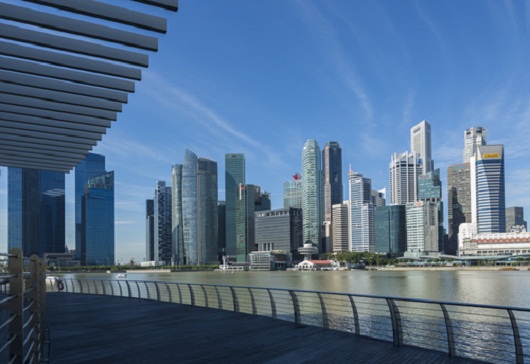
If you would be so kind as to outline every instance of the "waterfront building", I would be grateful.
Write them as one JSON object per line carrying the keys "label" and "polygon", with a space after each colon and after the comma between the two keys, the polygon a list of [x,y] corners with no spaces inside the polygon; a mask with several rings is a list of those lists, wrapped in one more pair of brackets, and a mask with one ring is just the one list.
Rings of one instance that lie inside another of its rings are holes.
{"label": "waterfront building", "polygon": [[21,248],[25,256],[30,257],[33,253],[43,257],[45,253],[65,253],[65,173],[8,167],[8,250],[16,247]]}
{"label": "waterfront building", "polygon": [[145,226],[146,230],[146,250],[145,261],[155,261],[155,246],[154,248],[155,241],[154,218],[154,199],[147,199],[146,202]]}
{"label": "waterfront building", "polygon": [[255,243],[258,251],[271,251],[280,250],[292,253],[297,253],[297,249],[303,245],[302,218],[302,210],[295,208],[285,208],[280,209],[255,212]]}
{"label": "waterfront building", "polygon": [[226,256],[226,205],[225,201],[218,201],[218,258],[220,262],[223,256]]}
{"label": "waterfront building", "polygon": [[286,251],[280,250],[274,250],[272,251],[258,251],[250,252],[249,257],[250,266],[250,270],[267,271],[281,270],[285,270],[292,265],[292,254]]}
{"label": "waterfront building", "polygon": [[530,254],[530,233],[523,228],[512,232],[500,233],[479,233],[476,228],[476,224],[462,224],[459,234],[459,243],[458,256],[470,256],[507,255]]}
{"label": "waterfront building", "polygon": [[442,185],[440,177],[440,169],[436,169],[421,175],[418,178],[418,197],[420,201],[433,202],[437,204],[438,208],[438,228],[439,232],[438,237],[438,251],[444,252],[444,240],[445,230],[443,224],[443,213],[442,190]]}
{"label": "waterfront building", "polygon": [[505,202],[504,156],[504,145],[486,145],[484,146],[477,146],[477,153],[470,160],[470,164],[472,208],[472,222],[477,223],[478,233],[497,233],[506,231]]}
{"label": "waterfront building", "polygon": [[515,226],[520,227],[520,226],[524,226],[525,230],[527,230],[527,223],[524,219],[524,208],[522,207],[509,207],[507,208],[506,209],[506,232],[511,232],[513,227]]}
{"label": "waterfront building", "polygon": [[386,254],[391,257],[401,257],[407,249],[407,236],[406,213],[406,209],[404,205],[376,206],[374,222],[375,228],[375,253]]}
{"label": "waterfront building", "polygon": [[172,198],[171,207],[172,210],[171,215],[172,243],[172,263],[175,264],[180,265],[184,264],[184,235],[183,220],[182,197],[182,188],[183,164],[175,164],[172,168],[172,181],[171,194]]}
{"label": "waterfront building", "polygon": [[399,204],[403,205],[410,202],[415,202],[418,200],[417,189],[417,182],[422,170],[422,165],[418,163],[418,157],[416,153],[403,152],[399,154],[395,152],[391,157],[391,161],[389,165],[389,170],[390,200],[390,204]]}
{"label": "waterfront building", "polygon": [[173,257],[172,230],[172,191],[171,187],[167,186],[165,181],[157,181],[155,192],[154,201],[154,260],[165,265],[171,265]]}
{"label": "waterfront building", "polygon": [[386,188],[384,188],[380,190],[372,190],[371,193],[371,200],[372,204],[376,207],[382,206],[386,206]]}
{"label": "waterfront building", "polygon": [[478,146],[483,146],[487,144],[487,136],[486,129],[482,127],[472,127],[464,131],[464,139],[463,162],[468,163],[472,157],[476,154]]}
{"label": "waterfront building", "polygon": [[291,181],[288,181],[283,184],[283,208],[302,208],[302,176],[298,173],[296,173]]}
{"label": "waterfront building", "polygon": [[406,203],[406,219],[407,241],[407,249],[404,256],[408,258],[417,258],[423,255],[427,255],[439,252],[439,231],[438,204],[435,202],[421,201]]}
{"label": "waterfront building", "polygon": [[310,241],[317,245],[321,252],[322,206],[322,186],[321,153],[319,145],[315,139],[308,139],[304,145],[302,155],[302,199],[303,221],[303,236],[304,242]]}
{"label": "waterfront building", "polygon": [[82,199],[82,221],[81,260],[81,264],[91,266],[114,265],[115,259],[115,227],[114,204],[114,172],[110,171],[101,175],[90,177],[85,184],[84,193]]}
{"label": "waterfront building", "polygon": [[225,194],[226,216],[226,239],[226,254],[233,257],[236,253],[236,204],[238,192],[238,188],[240,184],[245,184],[246,182],[245,158],[243,153],[231,153],[225,155]]}
{"label": "waterfront building", "polygon": [[371,201],[371,179],[365,178],[362,174],[349,170],[349,204],[350,212],[349,216],[350,220],[349,224],[350,234],[350,250],[356,252],[374,252],[375,247],[374,224],[374,207]]}
{"label": "waterfront building", "polygon": [[433,165],[434,163],[432,159],[431,144],[431,126],[425,119],[418,124],[414,126],[410,129],[410,134],[411,152],[416,154],[418,157],[418,162],[421,166],[421,174],[425,174],[434,169]]}
{"label": "waterfront building", "polygon": [[333,205],[333,211],[332,232],[333,252],[344,252],[349,250],[349,201],[346,201],[343,203]]}
{"label": "waterfront building", "polygon": [[455,255],[458,247],[458,233],[460,224],[465,223],[471,223],[472,219],[471,202],[471,191],[470,168],[469,162],[449,166],[447,172],[448,196],[447,203],[448,201],[448,243],[444,251],[446,254]]}
{"label": "waterfront building", "polygon": [[105,156],[93,153],[88,153],[86,157],[75,167],[75,230],[76,238],[75,242],[76,258],[80,260],[80,256],[82,247],[82,233],[83,229],[82,220],[82,200],[84,193],[85,185],[89,178],[96,176],[105,174],[107,172],[105,168]]}
{"label": "waterfront building", "polygon": [[322,152],[323,198],[323,221],[324,227],[323,231],[324,235],[322,240],[323,244],[322,251],[330,252],[333,250],[332,241],[332,206],[341,203],[343,199],[342,170],[342,150],[338,142],[331,141],[326,144]]}

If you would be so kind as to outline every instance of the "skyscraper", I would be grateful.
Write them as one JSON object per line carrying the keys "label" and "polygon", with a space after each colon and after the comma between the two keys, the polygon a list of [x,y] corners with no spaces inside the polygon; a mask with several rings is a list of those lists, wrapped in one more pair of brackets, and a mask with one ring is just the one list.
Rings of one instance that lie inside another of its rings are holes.
{"label": "skyscraper", "polygon": [[374,252],[375,245],[374,226],[374,207],[371,201],[371,179],[365,178],[362,174],[349,170],[349,204],[350,212],[349,216],[350,220],[350,233],[351,251],[360,252]]}
{"label": "skyscraper", "polygon": [[246,183],[245,174],[245,159],[244,154],[241,153],[237,154],[225,154],[225,194],[226,216],[226,254],[232,256],[236,254],[236,203],[238,192],[238,185]]}
{"label": "skyscraper", "polygon": [[422,201],[406,203],[407,248],[404,257],[417,258],[422,255],[439,251],[439,230],[438,205],[436,202]]}
{"label": "skyscraper", "polygon": [[378,253],[388,254],[392,257],[397,257],[402,256],[407,249],[406,211],[404,205],[392,205],[388,206],[382,206],[376,207],[374,220],[375,230],[375,252]]}
{"label": "skyscraper", "polygon": [[504,149],[503,145],[486,145],[484,146],[477,146],[477,151],[474,156],[470,160],[471,170],[472,206],[473,222],[477,223],[478,233],[492,233],[505,232],[506,228],[505,205],[504,155]]}
{"label": "skyscraper", "polygon": [[26,257],[36,254],[42,257],[45,253],[65,253],[65,173],[16,168],[9,167],[8,172],[8,248],[20,247]]}
{"label": "skyscraper", "polygon": [[107,172],[101,175],[90,177],[85,184],[84,193],[82,197],[82,231],[81,254],[81,264],[86,265],[113,265],[115,260],[114,213],[114,172]]}
{"label": "skyscraper", "polygon": [[76,234],[76,239],[75,243],[76,251],[76,258],[80,259],[82,239],[82,232],[83,228],[82,223],[82,200],[84,193],[85,185],[90,177],[102,175],[106,173],[105,166],[105,158],[103,155],[92,153],[88,153],[84,160],[79,163],[75,168],[75,212]]}
{"label": "skyscraper", "polygon": [[173,257],[172,230],[172,192],[171,187],[166,186],[166,181],[157,181],[154,199],[154,230],[155,234],[154,241],[154,260],[165,265],[171,265]]}
{"label": "skyscraper", "polygon": [[284,208],[282,209],[259,211],[255,212],[255,243],[259,251],[283,250],[294,254],[302,244],[303,235],[302,232],[302,214],[301,209],[293,208]]}
{"label": "skyscraper", "polygon": [[471,198],[470,162],[448,166],[447,174],[448,194],[447,204],[448,214],[448,245],[444,251],[448,254],[456,254],[458,246],[458,236],[460,223],[471,223],[472,219]]}
{"label": "skyscraper", "polygon": [[438,251],[443,252],[444,250],[444,239],[445,231],[443,225],[443,213],[442,190],[442,185],[440,177],[440,169],[436,169],[424,174],[420,175],[418,181],[418,199],[421,201],[436,203],[438,210]]}
{"label": "skyscraper", "polygon": [[527,229],[527,223],[524,219],[524,208],[522,207],[509,207],[507,208],[506,209],[506,231],[509,232],[511,231],[513,226],[524,226],[525,229]]}
{"label": "skyscraper", "polygon": [[315,139],[308,139],[304,145],[302,155],[302,193],[303,227],[303,235],[304,243],[309,240],[314,244],[320,247],[320,243],[322,221],[321,198],[322,189],[321,184],[322,180],[321,161],[321,152],[318,144]]}
{"label": "skyscraper", "polygon": [[483,146],[487,144],[487,136],[486,129],[482,127],[473,127],[464,131],[464,139],[463,162],[465,163],[469,162],[471,157],[475,155],[478,146]]}
{"label": "skyscraper", "polygon": [[418,178],[422,170],[422,165],[418,163],[417,153],[412,153],[404,152],[400,154],[394,153],[391,157],[391,161],[389,165],[390,189],[390,204],[399,204],[403,205],[409,202],[414,202],[418,200],[417,189]]}
{"label": "skyscraper", "polygon": [[421,166],[422,169],[421,174],[425,174],[433,169],[433,164],[431,146],[431,125],[427,121],[423,120],[418,124],[410,129],[411,152],[417,154],[418,158],[418,162]]}
{"label": "skyscraper", "polygon": [[154,261],[155,259],[154,250],[155,252],[154,245],[154,241],[155,237],[154,230],[154,199],[146,199],[146,213],[145,217],[146,237],[146,252],[145,261]]}
{"label": "skyscraper", "polygon": [[283,202],[284,200],[283,207],[286,208],[302,208],[302,177],[300,174],[296,173],[291,181],[284,182],[283,187]]}
{"label": "skyscraper", "polygon": [[342,151],[338,142],[332,142],[327,142],[322,152],[323,198],[323,218],[324,224],[323,251],[330,252],[333,250],[332,237],[332,205],[341,203],[343,199],[342,172]]}
{"label": "skyscraper", "polygon": [[333,252],[344,252],[349,250],[349,207],[349,203],[347,200],[346,203],[342,203],[333,205],[333,213],[332,230]]}
{"label": "skyscraper", "polygon": [[173,261],[179,265],[184,264],[184,241],[182,199],[182,181],[183,165],[177,164],[172,167],[172,205],[171,203],[172,211],[172,241]]}

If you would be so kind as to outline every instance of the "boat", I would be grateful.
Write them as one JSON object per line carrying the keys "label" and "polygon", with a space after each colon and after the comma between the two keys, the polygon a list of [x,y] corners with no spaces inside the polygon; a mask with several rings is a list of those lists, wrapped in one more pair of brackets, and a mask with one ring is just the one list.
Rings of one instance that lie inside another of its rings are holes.
{"label": "boat", "polygon": [[126,278],[127,276],[127,274],[125,273],[118,273],[116,277],[117,278]]}

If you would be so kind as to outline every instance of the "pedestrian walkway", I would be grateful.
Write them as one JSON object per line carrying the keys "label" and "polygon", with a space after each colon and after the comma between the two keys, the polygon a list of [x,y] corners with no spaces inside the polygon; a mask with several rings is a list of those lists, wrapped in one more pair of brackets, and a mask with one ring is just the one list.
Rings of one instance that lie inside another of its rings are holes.
{"label": "pedestrian walkway", "polygon": [[392,343],[361,337],[348,333],[307,326],[298,328],[293,323],[284,321],[221,310],[122,297],[64,293],[47,293],[47,319],[50,330],[52,363],[255,363],[422,363],[478,363],[474,361],[458,358],[449,358],[447,354],[408,346],[394,347]]}

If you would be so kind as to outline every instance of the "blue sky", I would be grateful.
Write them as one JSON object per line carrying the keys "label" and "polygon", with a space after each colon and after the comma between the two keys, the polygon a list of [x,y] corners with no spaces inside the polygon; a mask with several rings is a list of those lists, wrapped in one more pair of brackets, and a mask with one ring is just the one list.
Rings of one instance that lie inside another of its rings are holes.
{"label": "blue sky", "polygon": [[[247,180],[272,193],[273,208],[282,207],[282,183],[301,170],[301,150],[307,138],[316,138],[322,149],[327,141],[339,141],[343,150],[344,186],[348,166],[370,178],[374,189],[388,187],[388,165],[392,153],[410,150],[409,128],[425,119],[432,125],[433,158],[443,177],[445,199],[447,166],[462,162],[463,133],[466,128],[479,125],[487,128],[488,144],[504,144],[506,153],[506,206],[525,206],[527,221],[530,216],[530,143],[525,142],[530,130],[530,2],[488,0],[448,1],[311,1],[273,0],[265,2],[249,1],[181,0],[178,13],[168,15],[169,32],[160,39],[160,52],[150,55],[150,65],[119,117],[93,152],[106,155],[107,169],[116,171],[116,258],[123,262],[133,258],[141,261],[145,255],[144,205],[147,198],[152,198],[157,179],[170,182],[172,164],[182,163],[185,148],[219,163],[219,200],[224,200],[224,154],[242,152],[246,155]],[[0,188],[0,252],[7,248],[7,170],[1,167]],[[67,245],[74,246],[73,172],[67,175]]]}

